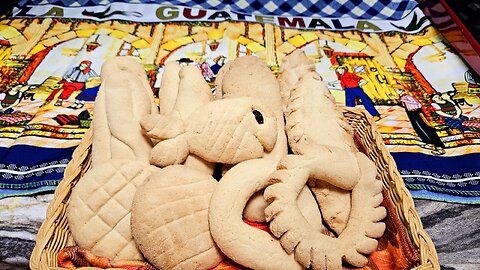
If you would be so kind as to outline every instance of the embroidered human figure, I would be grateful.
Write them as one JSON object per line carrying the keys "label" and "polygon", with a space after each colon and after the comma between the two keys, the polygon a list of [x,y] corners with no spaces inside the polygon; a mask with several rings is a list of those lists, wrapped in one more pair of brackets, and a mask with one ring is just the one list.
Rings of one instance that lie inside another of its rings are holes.
{"label": "embroidered human figure", "polygon": [[213,60],[215,64],[214,64],[210,67],[212,71],[215,75],[217,75],[219,71],[224,64],[225,64],[226,58],[225,56],[221,55],[219,56],[214,58]]}
{"label": "embroidered human figure", "polygon": [[24,92],[30,89],[32,87],[31,86],[20,84],[18,84],[10,89],[9,91],[5,93],[5,95],[1,101],[0,99],[0,112],[5,112],[9,110],[13,111],[13,107],[17,106],[21,101],[24,95]]}
{"label": "embroidered human figure", "polygon": [[431,153],[437,155],[441,155],[445,154],[445,146],[436,132],[436,130],[430,123],[427,119],[422,110],[422,105],[420,101],[412,95],[406,93],[405,89],[400,86],[394,86],[395,89],[406,112],[412,126],[415,131],[420,138],[423,143],[420,147],[431,150]]}
{"label": "embroidered human figure", "polygon": [[465,121],[469,119],[467,116],[462,115],[462,111],[460,107],[451,100],[446,100],[442,98],[440,94],[433,94],[431,97],[432,102],[431,105],[435,111],[440,117],[444,122],[446,126],[452,129],[459,129],[463,131],[468,131],[469,128],[461,124]]}
{"label": "embroidered human figure", "polygon": [[86,81],[91,78],[100,76],[91,68],[92,62],[88,60],[84,60],[77,66],[68,71],[63,77],[63,79],[59,82],[62,86],[58,88],[53,90],[52,92],[47,98],[44,105],[50,103],[54,99],[56,94],[60,91],[62,91],[55,104],[55,106],[62,106],[63,100],[68,99],[74,91],[84,89]]}
{"label": "embroidered human figure", "polygon": [[200,69],[203,76],[207,82],[212,82],[215,76],[214,72],[211,69],[210,65],[206,62],[203,62],[197,65],[199,69]]}
{"label": "embroidered human figure", "polygon": [[328,83],[328,85],[333,87],[335,84],[340,83],[345,92],[345,100],[346,106],[351,107],[355,107],[355,100],[361,100],[365,108],[373,117],[375,121],[380,120],[380,113],[376,109],[372,101],[368,95],[363,91],[362,86],[368,83],[366,80],[359,76],[348,71],[345,66],[339,66],[335,68],[335,69],[338,80]]}

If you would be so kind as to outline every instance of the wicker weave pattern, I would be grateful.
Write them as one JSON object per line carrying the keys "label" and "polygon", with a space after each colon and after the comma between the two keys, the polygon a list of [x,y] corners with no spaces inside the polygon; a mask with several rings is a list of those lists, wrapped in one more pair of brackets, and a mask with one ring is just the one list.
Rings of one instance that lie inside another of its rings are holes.
{"label": "wicker weave pattern", "polygon": [[[414,208],[414,204],[409,192],[406,188],[398,171],[394,160],[386,148],[373,120],[363,109],[345,108],[343,112],[348,122],[360,136],[362,141],[369,151],[370,158],[376,162],[378,173],[391,198],[395,205],[398,216],[404,225],[411,240],[418,249],[420,254],[420,264],[414,268],[418,270],[429,269],[440,269],[437,254],[433,243],[428,235],[424,230],[420,219]],[[81,143],[75,150],[71,161],[66,168],[64,178],[56,189],[55,196],[48,208],[46,220],[40,228],[36,240],[36,244],[30,259],[30,266],[31,270],[63,269],[57,267],[57,252],[72,242],[66,216],[66,208],[72,188],[81,177],[89,168],[91,160],[90,154],[91,150],[92,132],[88,131],[85,135]],[[99,269],[97,268],[81,268],[85,269]]]}

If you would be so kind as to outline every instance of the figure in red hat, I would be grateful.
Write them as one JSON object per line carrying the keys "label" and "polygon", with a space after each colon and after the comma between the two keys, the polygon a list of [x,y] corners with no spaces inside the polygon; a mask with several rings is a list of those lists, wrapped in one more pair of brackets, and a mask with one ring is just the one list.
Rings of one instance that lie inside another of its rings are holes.
{"label": "figure in red hat", "polygon": [[60,90],[62,91],[55,104],[55,106],[62,106],[63,100],[68,99],[75,90],[80,90],[84,88],[87,80],[91,78],[100,76],[91,68],[92,62],[88,60],[83,60],[79,65],[73,68],[66,73],[63,78],[58,84],[62,85],[61,87],[54,89],[50,95],[47,98],[44,105],[49,103],[53,100],[56,95]]}

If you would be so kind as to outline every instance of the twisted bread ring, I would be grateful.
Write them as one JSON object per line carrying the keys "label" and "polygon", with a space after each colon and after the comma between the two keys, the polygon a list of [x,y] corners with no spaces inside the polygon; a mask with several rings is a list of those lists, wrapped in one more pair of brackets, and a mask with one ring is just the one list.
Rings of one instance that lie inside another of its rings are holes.
{"label": "twisted bread ring", "polygon": [[[242,220],[242,214],[246,204],[250,197],[256,192],[263,189],[270,184],[270,176],[276,169],[277,162],[264,159],[253,159],[238,164],[231,169],[226,173],[218,184],[211,198],[209,212],[209,220],[210,232],[215,242],[225,255],[236,262],[251,269],[277,269],[293,270],[302,268],[295,260],[293,255],[288,255],[282,248],[279,241],[266,232],[252,227],[246,224]],[[296,196],[294,202],[296,205]]]}
{"label": "twisted bread ring", "polygon": [[[380,205],[383,199],[382,192],[382,183],[376,179],[376,169],[373,163],[363,154],[357,152],[356,156],[360,170],[360,178],[357,184],[353,189],[351,195],[352,203],[350,215],[346,228],[336,239],[322,234],[311,227],[302,215],[295,202],[297,195],[312,175],[311,169],[301,167],[289,167],[287,163],[285,168],[278,170],[271,175],[273,184],[265,189],[264,196],[270,204],[265,210],[266,219],[270,222],[270,230],[279,239],[282,246],[288,254],[294,253],[296,260],[305,268],[311,267],[315,269],[342,269],[342,260],[356,267],[364,267],[369,260],[365,256],[375,250],[378,242],[374,238],[382,237],[386,225],[380,221],[386,216],[386,209]],[[302,160],[303,156],[287,156],[291,160],[297,158]]]}

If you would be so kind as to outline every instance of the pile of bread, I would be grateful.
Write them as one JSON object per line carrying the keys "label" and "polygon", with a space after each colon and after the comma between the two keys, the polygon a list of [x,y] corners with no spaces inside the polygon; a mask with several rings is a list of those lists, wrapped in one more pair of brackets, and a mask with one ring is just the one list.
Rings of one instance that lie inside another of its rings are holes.
{"label": "pile of bread", "polygon": [[[312,63],[301,51],[295,51],[283,61],[278,77],[259,59],[253,56],[240,57],[222,67],[216,78],[214,95],[197,66],[181,66],[175,62],[167,62],[162,78],[157,108],[143,67],[134,60],[126,57],[113,58],[105,63],[101,70],[102,83],[94,108],[92,158],[91,168],[72,190],[67,213],[68,222],[73,238],[78,245],[110,259],[146,260],[159,269],[212,269],[226,257],[247,268],[257,269],[342,269],[342,265],[361,267],[367,264],[369,254],[377,248],[377,239],[384,234],[386,210],[382,206],[382,184],[376,177],[376,167],[366,156],[358,151],[352,138],[352,132]],[[245,221],[268,222],[270,233],[248,225]],[[321,234],[324,230],[333,231],[336,237]]]}

